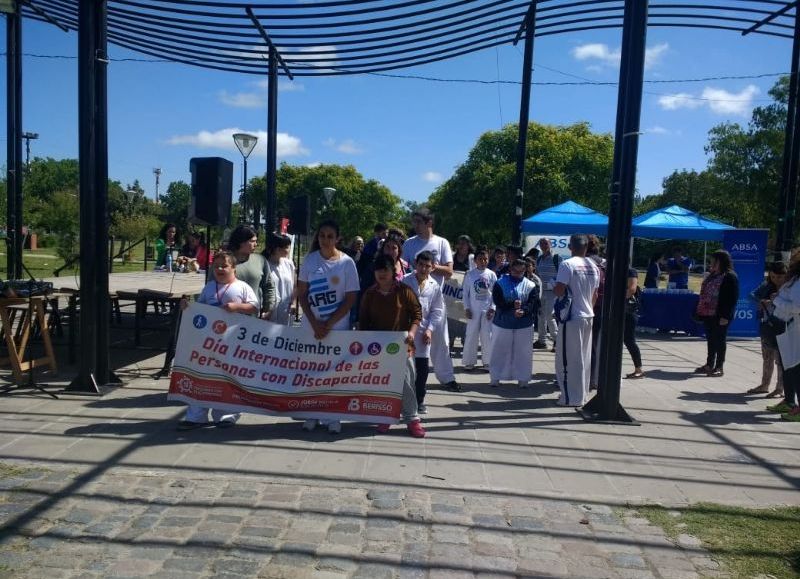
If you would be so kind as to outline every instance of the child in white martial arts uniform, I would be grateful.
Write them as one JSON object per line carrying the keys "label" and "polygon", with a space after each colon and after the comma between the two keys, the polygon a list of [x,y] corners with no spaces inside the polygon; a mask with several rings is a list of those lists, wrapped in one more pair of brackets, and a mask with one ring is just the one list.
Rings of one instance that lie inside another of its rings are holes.
{"label": "child in white martial arts uniform", "polygon": [[429,370],[429,361],[432,337],[439,329],[444,322],[445,312],[444,301],[440,285],[430,275],[434,265],[434,258],[432,253],[426,250],[417,254],[415,261],[415,271],[404,277],[403,283],[411,288],[419,300],[422,311],[422,320],[415,336],[415,358],[416,378],[415,382],[419,414],[427,414],[427,408],[424,403],[426,392],[426,386]]}
{"label": "child in white martial arts uniform", "polygon": [[[221,307],[225,311],[252,315],[258,314],[258,300],[255,293],[248,284],[236,278],[235,270],[237,261],[232,252],[224,251],[218,251],[215,256],[212,265],[214,280],[207,283],[203,289],[198,299],[198,303]],[[178,430],[188,430],[208,425],[208,407],[193,404],[188,406],[184,420],[178,424]],[[219,427],[232,427],[240,417],[240,413],[228,413],[224,410],[211,407],[212,421]],[[184,299],[181,304],[182,309],[189,305]]]}
{"label": "child in white martial arts uniform", "polygon": [[496,311],[493,318],[491,363],[490,368],[490,386],[497,387],[501,380],[516,380],[521,388],[527,388],[533,371],[533,322],[538,310],[541,293],[541,287],[525,277],[526,263],[521,259],[517,259],[509,264],[509,273],[503,275],[494,286],[492,296]]}
{"label": "child in white martial arts uniform", "polygon": [[491,327],[495,308],[492,299],[492,290],[497,280],[496,274],[487,268],[489,259],[488,250],[484,247],[479,247],[474,256],[475,269],[470,270],[465,276],[463,287],[463,301],[467,322],[462,360],[465,369],[473,370],[477,362],[478,343],[480,342],[483,366],[487,369],[490,365]]}

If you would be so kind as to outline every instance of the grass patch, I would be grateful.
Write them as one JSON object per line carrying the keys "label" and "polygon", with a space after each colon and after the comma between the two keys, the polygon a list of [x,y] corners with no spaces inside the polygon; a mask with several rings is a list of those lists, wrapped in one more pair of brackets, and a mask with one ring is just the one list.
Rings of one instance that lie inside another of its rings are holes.
{"label": "grass patch", "polygon": [[670,538],[675,539],[683,532],[692,535],[703,541],[703,547],[734,577],[769,576],[779,578],[800,578],[800,507],[783,507],[767,509],[749,509],[705,503],[700,503],[686,508],[636,507],[636,511],[656,525],[662,527]]}
{"label": "grass patch", "polygon": [[0,479],[16,477],[20,476],[32,471],[33,469],[18,466],[4,463],[0,463]]}

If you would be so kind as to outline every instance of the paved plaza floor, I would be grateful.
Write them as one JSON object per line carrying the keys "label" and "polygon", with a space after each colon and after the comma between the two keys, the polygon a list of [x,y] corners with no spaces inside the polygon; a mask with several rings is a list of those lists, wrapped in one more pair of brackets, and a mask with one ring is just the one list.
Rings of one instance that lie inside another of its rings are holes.
{"label": "paved plaza floor", "polygon": [[638,503],[677,505],[706,501],[747,506],[798,504],[800,427],[763,412],[768,401],[740,394],[758,383],[762,363],[757,341],[730,341],[725,378],[710,378],[691,374],[704,357],[705,342],[692,338],[655,336],[640,339],[648,378],[623,382],[622,403],[641,426],[586,424],[574,410],[556,407],[552,353],[535,351],[535,380],[527,391],[510,384],[491,390],[487,374],[458,372],[464,393],[445,392],[432,385],[424,440],[411,439],[399,425],[383,436],[367,425],[345,424],[341,435],[302,431],[298,422],[246,414],[234,429],[174,430],[184,407],[166,401],[167,381],[149,378],[161,365],[162,357],[141,358],[119,371],[127,385],[98,398],[63,395],[58,401],[24,391],[0,400],[0,574],[23,577],[307,577],[334,578],[519,576],[542,577],[677,577],[726,576],[692,539],[676,546],[634,512]]}

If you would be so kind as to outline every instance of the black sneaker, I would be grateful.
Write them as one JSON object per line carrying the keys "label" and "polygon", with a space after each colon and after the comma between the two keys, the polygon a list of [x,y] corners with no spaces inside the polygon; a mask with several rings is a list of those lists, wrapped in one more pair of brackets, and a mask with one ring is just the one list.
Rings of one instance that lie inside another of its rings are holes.
{"label": "black sneaker", "polygon": [[461,386],[454,380],[445,384],[445,389],[449,391],[456,392],[461,392],[463,391]]}
{"label": "black sneaker", "polygon": [[427,406],[424,404],[420,404],[418,407],[418,413],[421,414],[427,414],[428,412]]}
{"label": "black sneaker", "polygon": [[541,350],[542,349],[547,349],[547,346],[545,342],[543,342],[537,341],[533,343],[533,349]]}

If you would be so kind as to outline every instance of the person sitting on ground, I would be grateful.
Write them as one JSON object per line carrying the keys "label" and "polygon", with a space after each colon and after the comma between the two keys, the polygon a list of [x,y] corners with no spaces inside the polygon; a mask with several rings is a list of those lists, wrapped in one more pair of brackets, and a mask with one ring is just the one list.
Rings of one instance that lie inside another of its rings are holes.
{"label": "person sitting on ground", "polygon": [[527,388],[533,372],[533,329],[534,319],[537,314],[541,297],[541,286],[525,277],[526,263],[523,259],[515,259],[511,264],[508,273],[499,278],[492,291],[492,297],[495,308],[495,313],[492,319],[492,347],[490,371],[490,387],[498,387],[501,380],[515,380],[520,388]]}
{"label": "person sitting on ground", "polygon": [[[373,270],[375,282],[363,295],[359,315],[359,331],[401,331],[406,333],[405,342],[408,348],[408,358],[404,374],[402,401],[403,420],[407,423],[407,429],[412,437],[421,438],[426,435],[419,416],[419,405],[414,385],[416,359],[412,363],[415,339],[423,316],[419,301],[410,287],[397,281],[394,275],[395,263],[392,257],[384,254],[376,256]],[[380,424],[377,432],[386,433],[390,429],[390,424]]]}
{"label": "person sitting on ground", "polygon": [[[256,315],[258,311],[257,299],[251,287],[242,281],[236,278],[236,259],[232,253],[227,251],[219,251],[215,256],[212,266],[214,279],[208,282],[203,289],[198,299],[198,303],[219,307],[229,312],[250,315]],[[190,430],[208,425],[208,412],[210,408],[213,423],[218,427],[222,428],[234,426],[240,417],[240,413],[232,413],[219,408],[203,406],[199,404],[190,404],[187,409],[184,420],[178,424],[178,430]],[[181,300],[181,306],[184,310],[188,305],[187,300]]]}
{"label": "person sitting on ground", "polygon": [[419,414],[427,414],[427,408],[424,403],[426,395],[430,361],[430,354],[433,337],[440,329],[446,317],[444,301],[440,284],[430,276],[434,266],[434,258],[432,252],[425,250],[417,254],[415,262],[415,271],[404,277],[403,283],[410,287],[420,304],[421,308],[421,320],[414,344],[416,377],[415,382]]}

